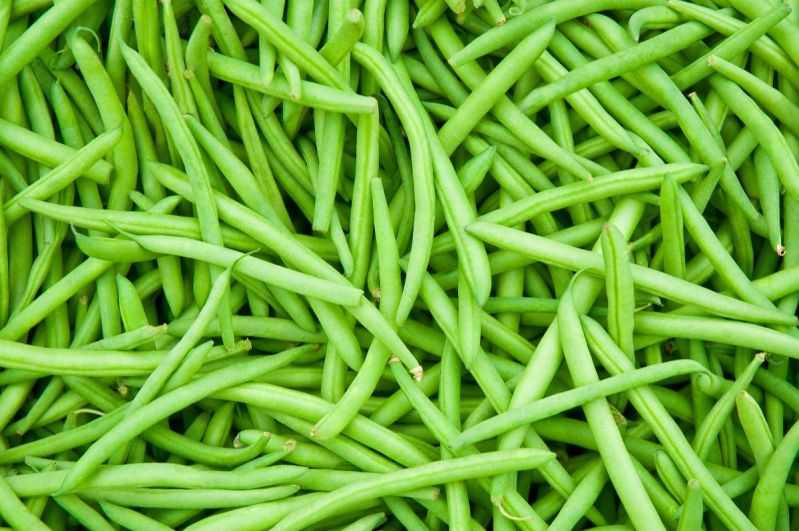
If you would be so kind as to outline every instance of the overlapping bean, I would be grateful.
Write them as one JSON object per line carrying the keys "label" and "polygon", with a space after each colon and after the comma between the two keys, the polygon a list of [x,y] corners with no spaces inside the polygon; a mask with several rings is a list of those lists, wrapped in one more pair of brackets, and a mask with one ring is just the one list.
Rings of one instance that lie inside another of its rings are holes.
{"label": "overlapping bean", "polygon": [[799,389],[795,377],[799,348],[799,2],[770,0],[323,0],[4,0],[0,10],[0,522],[15,529],[551,529],[790,530],[799,525]]}

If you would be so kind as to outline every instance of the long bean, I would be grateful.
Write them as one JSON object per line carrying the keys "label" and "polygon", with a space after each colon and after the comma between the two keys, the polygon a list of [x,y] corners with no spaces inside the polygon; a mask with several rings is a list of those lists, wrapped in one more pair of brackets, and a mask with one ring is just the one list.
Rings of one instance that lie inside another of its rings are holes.
{"label": "long bean", "polygon": [[799,3],[770,0],[362,0],[119,0],[6,0],[0,6],[0,520],[13,529],[167,529],[524,529],[793,529],[799,512],[792,465],[798,446],[799,391],[791,372],[799,356],[799,65]]}

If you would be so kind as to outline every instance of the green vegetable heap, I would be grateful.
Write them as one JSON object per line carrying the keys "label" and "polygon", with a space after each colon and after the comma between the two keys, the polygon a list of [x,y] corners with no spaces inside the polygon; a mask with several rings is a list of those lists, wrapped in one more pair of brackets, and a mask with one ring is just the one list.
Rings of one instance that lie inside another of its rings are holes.
{"label": "green vegetable heap", "polygon": [[19,530],[370,530],[592,529],[788,531],[799,527],[799,320],[799,1],[755,0],[159,0],[0,0],[0,524]]}

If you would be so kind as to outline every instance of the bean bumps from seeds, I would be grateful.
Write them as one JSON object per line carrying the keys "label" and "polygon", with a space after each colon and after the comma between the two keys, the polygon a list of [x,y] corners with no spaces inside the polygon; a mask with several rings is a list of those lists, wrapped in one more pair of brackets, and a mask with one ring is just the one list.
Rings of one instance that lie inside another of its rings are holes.
{"label": "bean bumps from seeds", "polygon": [[773,0],[512,0],[342,1],[274,0],[13,0],[0,3],[0,466],[0,520],[14,529],[590,529],[792,529],[796,524],[799,490],[794,463],[799,446],[799,395],[794,374],[799,353],[799,11]]}

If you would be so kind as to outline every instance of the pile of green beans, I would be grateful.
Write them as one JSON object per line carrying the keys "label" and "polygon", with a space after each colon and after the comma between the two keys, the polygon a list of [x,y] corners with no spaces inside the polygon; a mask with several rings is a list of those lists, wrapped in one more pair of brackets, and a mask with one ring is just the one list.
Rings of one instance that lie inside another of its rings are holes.
{"label": "pile of green beans", "polygon": [[789,531],[799,527],[799,78],[799,0],[124,0],[0,0],[0,525],[20,530],[322,530],[640,529]]}

